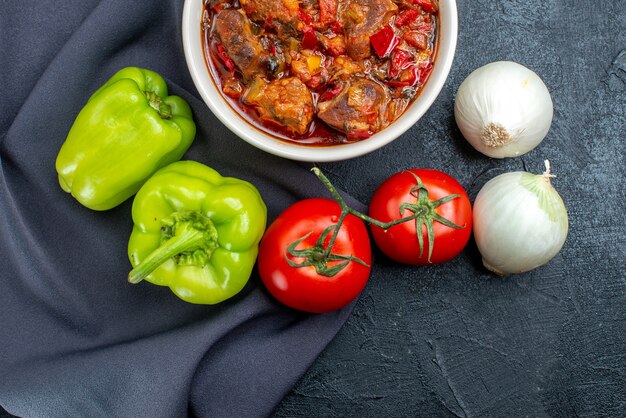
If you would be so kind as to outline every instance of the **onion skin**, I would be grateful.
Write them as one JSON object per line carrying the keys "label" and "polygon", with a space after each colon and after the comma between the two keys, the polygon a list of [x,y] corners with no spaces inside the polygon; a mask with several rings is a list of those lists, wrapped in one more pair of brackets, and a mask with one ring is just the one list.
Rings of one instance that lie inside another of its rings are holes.
{"label": "onion skin", "polygon": [[483,154],[495,158],[515,157],[525,154],[541,143],[549,131],[553,117],[553,103],[547,87],[537,74],[522,65],[509,61],[501,61],[488,64],[473,71],[461,84],[456,94],[454,110],[456,123],[466,140],[477,150]]}
{"label": "onion skin", "polygon": [[561,197],[551,184],[549,171],[541,176],[525,172],[513,172],[500,175],[486,183],[476,197],[473,210],[473,227],[474,237],[486,268],[500,275],[518,274],[534,269],[550,261],[561,249],[565,242],[568,231],[568,218],[565,205]]}

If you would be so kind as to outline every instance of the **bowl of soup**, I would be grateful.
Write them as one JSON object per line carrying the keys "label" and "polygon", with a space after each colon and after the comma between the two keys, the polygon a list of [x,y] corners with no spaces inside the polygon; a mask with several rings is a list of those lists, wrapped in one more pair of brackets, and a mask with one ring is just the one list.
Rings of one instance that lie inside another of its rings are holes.
{"label": "bowl of soup", "polygon": [[337,161],[357,157],[381,148],[403,134],[425,114],[443,87],[453,62],[457,37],[457,13],[455,0],[186,0],[183,11],[182,34],[186,62],[198,92],[216,117],[236,135],[250,144],[272,154],[293,160],[319,162]]}

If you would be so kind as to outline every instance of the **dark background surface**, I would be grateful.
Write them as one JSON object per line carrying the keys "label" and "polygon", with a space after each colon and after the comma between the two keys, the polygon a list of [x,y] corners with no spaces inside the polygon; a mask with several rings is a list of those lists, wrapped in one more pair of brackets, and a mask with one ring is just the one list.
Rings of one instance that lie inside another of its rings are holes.
{"label": "dark background surface", "polygon": [[[424,268],[398,266],[378,254],[377,263],[369,283],[349,320],[329,347],[276,410],[276,417],[301,416],[626,416],[626,244],[625,154],[626,108],[626,3],[622,0],[610,0],[595,4],[574,0],[459,0],[459,37],[455,62],[443,91],[425,117],[405,135],[382,150],[352,161],[322,165],[340,186],[365,203],[385,177],[407,167],[429,167],[446,171],[466,186],[472,200],[484,182],[505,171],[543,172],[543,159],[550,159],[557,177],[553,183],[569,208],[570,232],[563,250],[551,263],[528,274],[504,279],[485,273],[473,241],[460,257],[447,265]],[[497,60],[512,60],[530,67],[544,79],[552,95],[555,111],[552,128],[541,146],[519,159],[495,160],[479,155],[462,139],[453,119],[453,97],[461,82],[475,68]]]}
{"label": "dark background surface", "polygon": [[[556,178],[554,184],[566,202],[570,219],[570,235],[561,253],[547,265],[518,277],[499,278],[485,272],[473,241],[457,259],[443,266],[419,267],[398,266],[378,253],[370,282],[342,330],[274,412],[276,417],[313,416],[624,416],[626,412],[626,213],[624,143],[626,107],[626,7],[623,0],[607,0],[598,5],[576,0],[459,0],[459,38],[455,63],[442,93],[424,118],[406,134],[384,149],[351,161],[321,165],[335,183],[362,202],[367,202],[378,185],[388,176],[408,167],[431,167],[450,173],[466,186],[472,200],[484,182],[500,173],[525,169],[537,173],[543,171],[543,159],[550,158]],[[544,79],[553,97],[555,113],[552,129],[541,146],[521,158],[494,161],[477,153],[461,138],[453,119],[453,97],[459,85],[473,69],[496,60],[512,60],[530,67]]]}

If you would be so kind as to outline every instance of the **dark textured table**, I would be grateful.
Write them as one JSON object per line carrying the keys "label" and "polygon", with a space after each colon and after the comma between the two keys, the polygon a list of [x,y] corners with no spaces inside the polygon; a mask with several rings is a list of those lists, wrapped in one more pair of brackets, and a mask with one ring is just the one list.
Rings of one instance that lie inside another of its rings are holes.
{"label": "dark textured table", "polygon": [[[522,170],[542,172],[544,159],[550,158],[556,178],[553,183],[564,199],[569,210],[570,232],[562,252],[547,265],[521,276],[501,278],[485,272],[473,241],[456,260],[441,266],[407,267],[393,263],[379,253],[369,283],[345,326],[274,412],[275,417],[321,416],[354,417],[453,416],[625,416],[626,412],[626,199],[625,187],[626,75],[626,3],[622,0],[606,0],[598,4],[576,0],[459,0],[459,38],[455,62],[448,80],[437,101],[421,121],[394,143],[369,155],[349,161],[322,165],[335,184],[365,203],[385,177],[409,167],[433,167],[455,176],[468,190],[472,199],[487,180],[502,172]],[[476,67],[498,60],[514,60],[538,72],[550,89],[555,107],[553,126],[542,145],[519,159],[494,160],[478,154],[464,140],[453,122],[453,97],[462,80]]]}
{"label": "dark textured table", "polygon": [[[372,277],[348,322],[320,358],[277,409],[276,417],[309,416],[617,416],[626,416],[626,161],[626,3],[622,0],[608,0],[596,5],[577,0],[459,0],[459,37],[455,63],[443,91],[426,116],[403,137],[378,152],[351,161],[322,165],[340,186],[365,203],[386,176],[408,167],[430,167],[444,170],[459,179],[473,199],[484,182],[501,172],[523,170],[541,173],[544,159],[550,158],[557,177],[553,183],[568,206],[570,225],[569,237],[561,253],[546,266],[517,277],[501,278],[485,273],[473,242],[455,261],[441,266],[407,268],[391,263],[379,254]],[[552,128],[541,146],[520,158],[494,161],[477,153],[462,139],[453,119],[453,97],[461,82],[474,68],[497,60],[513,60],[533,69],[544,79],[553,97],[555,112]]]}

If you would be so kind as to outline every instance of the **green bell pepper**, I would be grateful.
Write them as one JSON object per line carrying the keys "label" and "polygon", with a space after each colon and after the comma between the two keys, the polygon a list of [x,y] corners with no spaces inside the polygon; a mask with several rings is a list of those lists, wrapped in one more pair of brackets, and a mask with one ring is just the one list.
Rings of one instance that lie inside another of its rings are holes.
{"label": "green bell pepper", "polygon": [[251,183],[235,178],[223,177],[213,169],[196,161],[178,161],[157,171],[142,187],[134,198],[132,212],[134,226],[129,240],[128,255],[134,269],[129,273],[128,282],[135,284],[145,279],[155,285],[168,286],[180,298],[190,303],[205,304],[216,304],[236,295],[248,281],[258,254],[258,246],[266,226],[267,209],[258,191]]}
{"label": "green bell pepper", "polygon": [[91,96],[76,118],[56,158],[56,168],[61,188],[72,195],[83,205],[93,210],[106,210],[115,207],[136,193],[144,182],[158,169],[181,158],[195,138],[196,128],[189,105],[181,97],[169,96],[165,80],[154,71],[128,66],[118,72]]}

